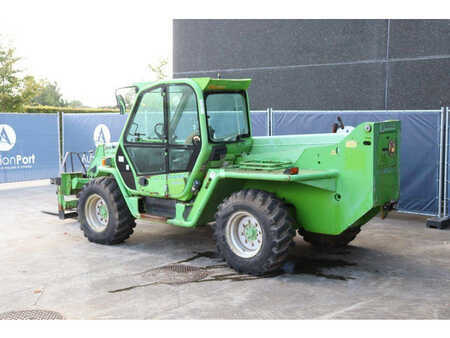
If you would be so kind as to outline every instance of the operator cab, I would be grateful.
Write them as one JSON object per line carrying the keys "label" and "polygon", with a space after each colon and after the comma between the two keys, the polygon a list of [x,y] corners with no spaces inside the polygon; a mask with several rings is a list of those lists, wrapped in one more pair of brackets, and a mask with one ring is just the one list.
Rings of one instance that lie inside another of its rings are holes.
{"label": "operator cab", "polygon": [[[216,80],[201,78],[202,79],[176,80],[122,88],[116,92],[117,101],[122,113],[131,112],[121,138],[122,140],[117,153],[117,164],[123,179],[129,189],[158,197],[181,199],[179,195],[191,190],[194,178],[192,173],[202,150],[208,151],[213,145],[240,142],[245,138],[250,137],[250,129],[246,89],[250,81]],[[195,172],[199,172],[200,164]],[[236,83],[241,84],[242,89]]]}

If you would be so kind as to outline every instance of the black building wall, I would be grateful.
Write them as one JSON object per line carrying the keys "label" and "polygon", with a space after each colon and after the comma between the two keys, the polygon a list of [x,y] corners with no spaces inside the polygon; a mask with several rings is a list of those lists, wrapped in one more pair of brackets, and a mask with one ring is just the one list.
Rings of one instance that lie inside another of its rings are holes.
{"label": "black building wall", "polygon": [[253,78],[250,93],[252,109],[264,109],[271,107],[278,109],[346,110],[359,109],[438,109],[441,102],[450,100],[450,20],[173,20],[173,69],[175,78],[207,76],[216,77],[219,72],[222,78]]}

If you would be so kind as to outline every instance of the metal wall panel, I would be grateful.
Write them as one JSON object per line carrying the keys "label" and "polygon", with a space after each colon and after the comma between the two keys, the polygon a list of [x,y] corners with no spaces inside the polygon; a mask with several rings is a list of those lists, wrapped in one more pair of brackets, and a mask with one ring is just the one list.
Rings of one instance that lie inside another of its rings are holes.
{"label": "metal wall panel", "polygon": [[[348,110],[365,109],[369,107],[376,109],[384,109],[385,101],[385,66],[380,63],[358,64],[342,66],[312,67],[289,69],[261,70],[246,70],[235,72],[221,72],[222,78],[251,78],[252,82],[248,90],[252,110],[261,110],[270,107],[286,110],[331,110],[344,109]],[[217,73],[194,73],[191,77],[215,77]]]}
{"label": "metal wall panel", "polygon": [[282,109],[324,110],[389,109],[435,109],[450,101],[450,85],[448,79],[450,67],[450,20],[174,20],[173,64],[175,78],[203,76],[216,77],[219,72],[223,78],[253,78],[250,90],[252,109],[265,109],[270,106]]}
{"label": "metal wall panel", "polygon": [[450,55],[450,20],[390,20],[390,35],[389,54],[391,58],[403,58],[422,57],[444,55]]}
{"label": "metal wall panel", "polygon": [[389,109],[433,109],[449,102],[450,102],[450,83],[449,79],[450,69],[450,57],[445,59],[438,59],[420,60],[404,62],[392,62],[389,64],[388,97],[387,105]]}
{"label": "metal wall panel", "polygon": [[[194,71],[218,70],[265,67],[279,67],[297,65],[322,64],[363,60],[373,60],[384,58],[386,52],[387,20],[174,20],[173,27],[173,45],[174,73]],[[187,73],[184,77],[190,77]]]}

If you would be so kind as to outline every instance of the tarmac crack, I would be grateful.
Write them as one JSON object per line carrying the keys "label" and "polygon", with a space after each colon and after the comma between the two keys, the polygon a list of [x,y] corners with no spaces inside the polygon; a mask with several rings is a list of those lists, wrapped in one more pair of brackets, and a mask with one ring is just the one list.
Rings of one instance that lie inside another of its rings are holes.
{"label": "tarmac crack", "polygon": [[331,319],[335,316],[352,310],[360,308],[360,307],[369,303],[380,297],[373,297],[371,299],[359,302],[339,310],[323,315],[317,318],[318,319]]}

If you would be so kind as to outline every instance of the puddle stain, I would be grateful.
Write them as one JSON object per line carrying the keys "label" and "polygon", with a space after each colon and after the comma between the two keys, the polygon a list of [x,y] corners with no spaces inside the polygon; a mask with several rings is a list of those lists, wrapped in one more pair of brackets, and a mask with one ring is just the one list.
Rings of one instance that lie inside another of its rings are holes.
{"label": "puddle stain", "polygon": [[286,262],[281,268],[282,273],[292,275],[301,275],[303,274],[312,275],[329,279],[339,280],[346,281],[350,279],[356,279],[351,277],[333,274],[324,273],[321,269],[327,269],[332,268],[354,266],[358,264],[345,261],[341,259],[311,259],[304,257],[289,256]]}
{"label": "puddle stain", "polygon": [[[116,293],[130,290],[143,287],[159,285],[178,285],[209,282],[230,280],[231,281],[245,281],[266,278],[273,277],[281,273],[262,275],[264,276],[257,276],[247,275],[235,273],[226,273],[228,274],[214,275],[210,275],[205,277],[198,280],[181,281],[167,282],[153,282],[144,284],[134,285],[129,287],[108,291],[108,293]],[[202,270],[210,270],[229,267],[224,263],[223,265],[218,265],[208,266],[200,268]]]}
{"label": "puddle stain", "polygon": [[[158,281],[142,284],[135,285],[124,288],[108,291],[108,293],[116,293],[149,286],[162,285],[178,285],[196,283],[201,283],[219,281],[246,281],[259,279],[270,278],[282,275],[311,275],[328,279],[345,281],[356,278],[334,274],[324,273],[322,269],[353,266],[357,265],[356,263],[348,262],[341,259],[312,259],[305,257],[300,257],[290,255],[279,271],[259,276],[240,274],[236,272],[215,275],[211,274],[197,280],[179,281],[170,282],[166,281],[162,282]],[[195,255],[186,259],[175,262],[163,267],[153,268],[137,274],[140,275],[153,271],[161,269],[170,265],[185,263],[204,257],[214,259],[220,258],[223,261],[216,251],[206,251],[204,252],[195,252]],[[197,268],[201,270],[211,270],[227,268],[228,264],[216,264]]]}
{"label": "puddle stain", "polygon": [[[195,255],[186,259],[174,262],[161,267],[158,267],[145,270],[141,272],[135,273],[134,276],[142,275],[155,270],[160,269],[166,266],[184,263],[192,261],[203,257],[207,258],[214,259],[220,258],[221,261],[224,261],[219,255],[217,252],[211,251],[205,251],[203,252],[195,252],[194,251]],[[203,267],[199,267],[202,269],[212,269],[226,267],[229,265],[225,264],[217,264],[215,265],[211,265]]]}

